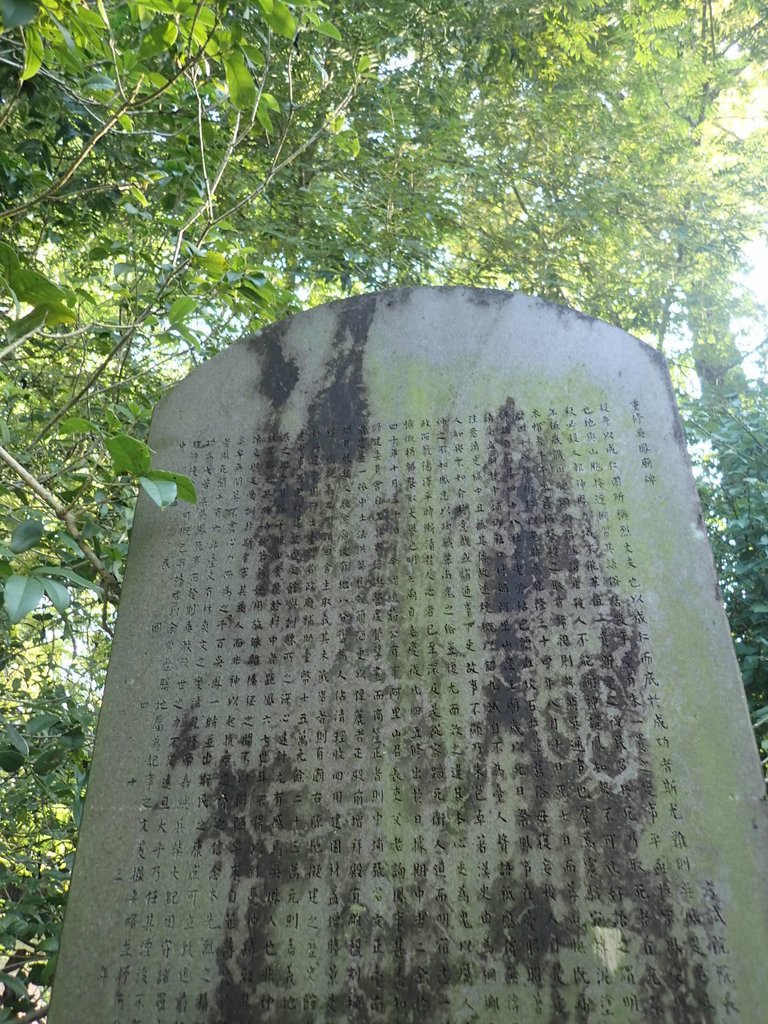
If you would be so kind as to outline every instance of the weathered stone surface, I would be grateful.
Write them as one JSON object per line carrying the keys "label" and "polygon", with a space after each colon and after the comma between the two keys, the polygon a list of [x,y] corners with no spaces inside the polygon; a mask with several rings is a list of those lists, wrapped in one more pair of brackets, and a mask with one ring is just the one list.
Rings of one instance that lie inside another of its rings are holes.
{"label": "weathered stone surface", "polygon": [[392,1022],[756,1024],[764,1020],[763,955],[767,947],[764,788],[664,360],[620,330],[519,295],[461,289],[413,289],[333,303],[261,332],[213,360],[172,391],[156,410],[151,437],[158,464],[193,476],[200,503],[161,512],[140,498],[53,999],[52,1023]]}

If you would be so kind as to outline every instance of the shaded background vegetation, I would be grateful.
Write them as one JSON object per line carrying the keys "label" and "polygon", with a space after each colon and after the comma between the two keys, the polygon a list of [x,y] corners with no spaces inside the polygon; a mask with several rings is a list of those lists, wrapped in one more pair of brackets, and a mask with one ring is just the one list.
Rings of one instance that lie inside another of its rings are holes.
{"label": "shaded background vegetation", "polygon": [[136,491],[142,485],[159,505],[193,497],[189,482],[154,465],[145,441],[154,402],[192,367],[248,331],[334,297],[407,284],[471,284],[522,290],[616,323],[669,356],[762,756],[768,756],[768,583],[762,568],[768,544],[765,311],[744,283],[747,244],[767,237],[766,66],[768,19],[753,0],[519,3],[496,0],[361,3],[193,0],[1,0],[0,60],[0,580],[4,593],[0,625],[0,767],[2,815],[0,846],[0,1020],[41,1019],[52,973]]}

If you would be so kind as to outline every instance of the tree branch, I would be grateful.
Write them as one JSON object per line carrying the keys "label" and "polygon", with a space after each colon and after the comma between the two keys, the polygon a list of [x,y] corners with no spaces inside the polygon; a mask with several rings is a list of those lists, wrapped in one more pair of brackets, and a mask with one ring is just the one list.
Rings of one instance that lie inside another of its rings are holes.
{"label": "tree branch", "polygon": [[86,382],[70,400],[49,420],[45,424],[31,443],[29,447],[31,448],[38,444],[51,428],[63,418],[66,414],[88,391],[92,385],[101,375],[123,345],[127,343],[135,332],[134,328],[122,336],[95,371],[90,375]]}
{"label": "tree branch", "polygon": [[89,156],[95,147],[119,121],[120,117],[128,112],[140,109],[165,92],[202,57],[205,47],[212,36],[217,24],[216,21],[205,42],[192,57],[182,64],[175,74],[162,85],[143,98],[136,99],[143,82],[143,76],[138,82],[131,95],[107,120],[102,126],[89,140],[59,178],[39,194],[31,199],[14,207],[10,207],[0,211],[0,220],[17,216],[59,192]]}
{"label": "tree branch", "polygon": [[[0,211],[0,220],[17,216],[60,191],[87,158],[101,139],[118,123],[119,119],[130,107],[130,101],[123,104],[85,144],[78,155],[68,166],[59,179],[38,195],[27,201],[15,207],[10,207]],[[141,79],[134,91],[132,99],[137,95],[142,83]]]}
{"label": "tree branch", "polygon": [[8,465],[28,486],[39,500],[49,507],[62,523],[85,557],[97,572],[105,588],[105,595],[114,599],[119,592],[119,586],[115,577],[106,567],[80,533],[73,513],[53,494],[49,491],[24,467],[8,452],[0,445],[0,459]]}
{"label": "tree branch", "polygon": [[38,328],[35,329],[21,336],[0,351],[0,362],[2,362],[6,357],[12,353],[26,341],[31,335],[35,333]]}

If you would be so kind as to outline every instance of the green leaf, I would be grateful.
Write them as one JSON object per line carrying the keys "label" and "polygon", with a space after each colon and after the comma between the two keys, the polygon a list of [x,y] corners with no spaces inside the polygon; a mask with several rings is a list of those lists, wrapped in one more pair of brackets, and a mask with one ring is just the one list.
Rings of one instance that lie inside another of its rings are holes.
{"label": "green leaf", "polygon": [[154,469],[145,474],[147,479],[155,481],[173,481],[176,485],[178,498],[192,504],[196,504],[196,491],[193,483],[190,478],[182,474],[167,471],[155,470]]}
{"label": "green leaf", "polygon": [[174,330],[183,338],[188,342],[191,347],[201,351],[199,339],[190,328],[180,322],[179,324],[174,325]]}
{"label": "green leaf", "polygon": [[102,592],[102,588],[94,582],[87,579],[72,570],[63,567],[47,566],[36,568],[33,572],[36,576],[42,574],[46,576],[55,576],[67,579],[79,587],[86,588],[100,595]]}
{"label": "green leaf", "polygon": [[216,33],[212,31],[215,21],[215,17],[211,11],[205,8],[201,8],[198,13],[192,29],[192,35],[199,46],[204,48],[209,53],[215,56],[219,53],[221,48],[217,36],[226,34],[224,32]]}
{"label": "green leaf", "polygon": [[314,27],[318,32],[332,38],[337,41],[341,42],[342,38],[341,34],[334,24],[327,21],[321,21]]}
{"label": "green leaf", "polygon": [[26,25],[33,21],[37,13],[39,4],[33,0],[3,0],[2,5],[2,19],[4,30],[6,31]]}
{"label": "green leaf", "polygon": [[362,75],[371,68],[372,62],[370,56],[364,54],[359,59],[356,66],[356,71],[358,75]]}
{"label": "green leaf", "polygon": [[[251,67],[263,68],[265,64],[265,58],[263,52],[258,46],[242,41],[240,45],[242,51],[247,58]],[[223,227],[224,221],[220,222]]]}
{"label": "green leaf", "polygon": [[70,297],[70,293],[64,290],[42,274],[33,269],[21,267],[11,275],[10,282],[19,299],[35,306],[49,305],[56,306],[61,304]]}
{"label": "green leaf", "polygon": [[152,479],[146,476],[141,476],[139,480],[140,484],[145,491],[156,505],[162,509],[167,507],[175,501],[177,493],[177,486],[174,480]]}
{"label": "green leaf", "polygon": [[77,6],[77,19],[94,28],[101,31],[108,27],[109,22],[94,11],[92,11],[83,4]]}
{"label": "green leaf", "polygon": [[111,456],[115,470],[118,474],[125,472],[137,477],[146,473],[150,466],[151,460],[151,452],[147,445],[137,439],[125,434],[118,434],[107,438],[105,444]]}
{"label": "green leaf", "polygon": [[169,0],[143,0],[141,7],[147,11],[168,14],[174,14],[174,4]]}
{"label": "green leaf", "polygon": [[0,241],[0,266],[3,270],[6,277],[11,281],[20,268],[20,261],[18,255],[11,246],[4,242]]}
{"label": "green leaf", "polygon": [[62,746],[50,744],[38,755],[32,765],[33,771],[40,775],[45,775],[61,764],[66,758],[66,751]]}
{"label": "green leaf", "polygon": [[34,716],[26,722],[26,731],[28,735],[38,735],[42,732],[46,732],[54,725],[61,721],[58,715],[45,712]]}
{"label": "green leaf", "polygon": [[40,307],[31,311],[24,316],[11,322],[8,327],[6,333],[6,338],[9,343],[12,343],[34,334],[44,326],[47,316],[47,311],[45,307]]}
{"label": "green leaf", "polygon": [[296,32],[296,22],[288,7],[279,0],[274,0],[271,11],[266,10],[262,7],[264,11],[265,19],[272,29],[279,34],[292,40]]}
{"label": "green leaf", "polygon": [[227,261],[223,254],[215,251],[210,251],[202,258],[202,263],[207,273],[212,276],[219,277],[226,271],[227,265]]}
{"label": "green leaf", "polygon": [[[115,81],[106,75],[102,74],[93,74],[84,84],[84,88],[89,91],[95,93],[111,93],[116,92],[116,85]],[[152,78],[153,76],[147,76]]]}
{"label": "green leaf", "polygon": [[197,300],[191,296],[181,296],[173,301],[169,310],[168,318],[171,324],[176,324],[184,321],[194,312],[197,306]]}
{"label": "green leaf", "polygon": [[30,549],[36,545],[42,537],[44,533],[44,526],[39,520],[33,519],[21,523],[14,529],[10,543],[10,547],[13,552],[17,554],[21,553]]}
{"label": "green leaf", "polygon": [[359,154],[360,148],[360,143],[355,129],[347,129],[338,133],[335,137],[336,143],[342,151],[349,154],[354,158]]}
{"label": "green leaf", "polygon": [[259,103],[256,113],[258,120],[268,133],[273,131],[273,124],[269,115],[263,104]]}
{"label": "green leaf", "polygon": [[148,62],[159,54],[167,50],[175,39],[166,39],[167,24],[174,24],[171,22],[165,24],[161,21],[156,21],[151,28],[149,32],[144,38],[138,53],[139,59],[143,62]]}
{"label": "green leaf", "polygon": [[10,722],[6,722],[4,728],[5,733],[14,748],[22,754],[25,759],[29,753],[29,747],[27,742],[21,734]]}
{"label": "green leaf", "polygon": [[4,591],[4,603],[8,616],[13,624],[17,623],[28,614],[36,608],[43,595],[43,587],[40,581],[34,578],[13,574],[6,581]]}
{"label": "green leaf", "polygon": [[82,748],[85,742],[85,734],[82,729],[76,727],[68,730],[61,735],[58,741],[64,748],[72,750],[78,750]]}
{"label": "green leaf", "polygon": [[40,578],[45,591],[59,614],[63,615],[71,603],[69,592],[65,586],[51,579]]}
{"label": "green leaf", "polygon": [[25,53],[25,59],[21,77],[22,82],[26,81],[34,77],[38,72],[42,66],[44,50],[43,41],[41,36],[37,29],[31,25],[24,31]]}
{"label": "green leaf", "polygon": [[6,989],[14,993],[14,995],[21,999],[27,999],[29,995],[26,984],[18,977],[4,972],[0,972],[0,981]]}
{"label": "green leaf", "polygon": [[117,261],[114,265],[114,272],[115,278],[119,280],[120,278],[125,277],[134,272],[136,268],[135,263],[126,261]]}
{"label": "green leaf", "polygon": [[73,323],[76,319],[75,314],[66,306],[61,303],[44,303],[37,306],[28,313],[10,323],[6,332],[7,339],[12,342],[18,341],[34,334],[46,325],[53,326],[65,323]]}
{"label": "green leaf", "polygon": [[[0,769],[8,773],[16,773],[24,763],[25,758],[19,751],[14,748],[8,747],[0,747]],[[0,981],[4,981],[4,976],[0,972]]]}
{"label": "green leaf", "polygon": [[130,194],[143,210],[149,206],[149,201],[141,190],[135,186],[130,189]]}
{"label": "green leaf", "polygon": [[81,417],[71,417],[62,421],[59,425],[59,434],[95,433],[97,428],[89,421]]}
{"label": "green leaf", "polygon": [[51,326],[75,322],[77,318],[75,314],[64,304],[58,302],[56,303],[46,303],[37,307],[37,311],[44,313],[46,325]]}
{"label": "green leaf", "polygon": [[225,70],[227,86],[232,103],[239,109],[251,109],[255,103],[257,93],[256,86],[246,64],[242,53],[236,51],[223,60]]}
{"label": "green leaf", "polygon": [[179,28],[175,21],[169,20],[166,24],[163,33],[163,39],[169,48],[175,43],[179,33]]}

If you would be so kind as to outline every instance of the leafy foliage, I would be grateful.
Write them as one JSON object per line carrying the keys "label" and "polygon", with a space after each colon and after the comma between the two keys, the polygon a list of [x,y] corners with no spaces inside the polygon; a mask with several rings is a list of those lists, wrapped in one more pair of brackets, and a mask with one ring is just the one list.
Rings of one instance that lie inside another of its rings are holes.
{"label": "leafy foliage", "polygon": [[765,545],[765,378],[749,382],[742,367],[738,322],[764,323],[764,314],[738,282],[746,239],[766,235],[766,126],[758,116],[768,45],[768,25],[753,0],[699,4],[668,0],[620,4],[435,0],[381,5],[315,0],[141,0],[1,0],[0,60],[0,583],[3,589],[0,659],[9,681],[0,701],[0,771],[4,780],[0,883],[5,905],[0,935],[7,952],[0,1021],[31,1010],[50,980],[110,636],[138,488],[162,508],[177,499],[194,501],[194,483],[153,464],[147,438],[152,408],[170,384],[244,332],[339,295],[410,283],[458,283],[519,288],[619,324],[677,357],[679,376],[697,380],[683,397],[721,578],[752,708],[763,744],[766,736],[766,598],[758,569]]}
{"label": "leafy foliage", "polygon": [[[0,789],[3,835],[0,850],[0,891],[4,908],[0,924],[0,948],[6,952],[0,975],[4,989],[0,1019],[15,1019],[15,1012],[29,1010],[35,992],[48,988],[54,969],[60,926],[71,869],[74,846],[82,809],[99,698],[98,681],[104,676],[109,638],[96,624],[69,619],[69,636],[56,628],[60,613],[49,605],[47,610],[21,622],[1,656],[5,683],[0,700],[0,769],[4,783]],[[71,643],[74,630],[79,634],[80,645]]]}

